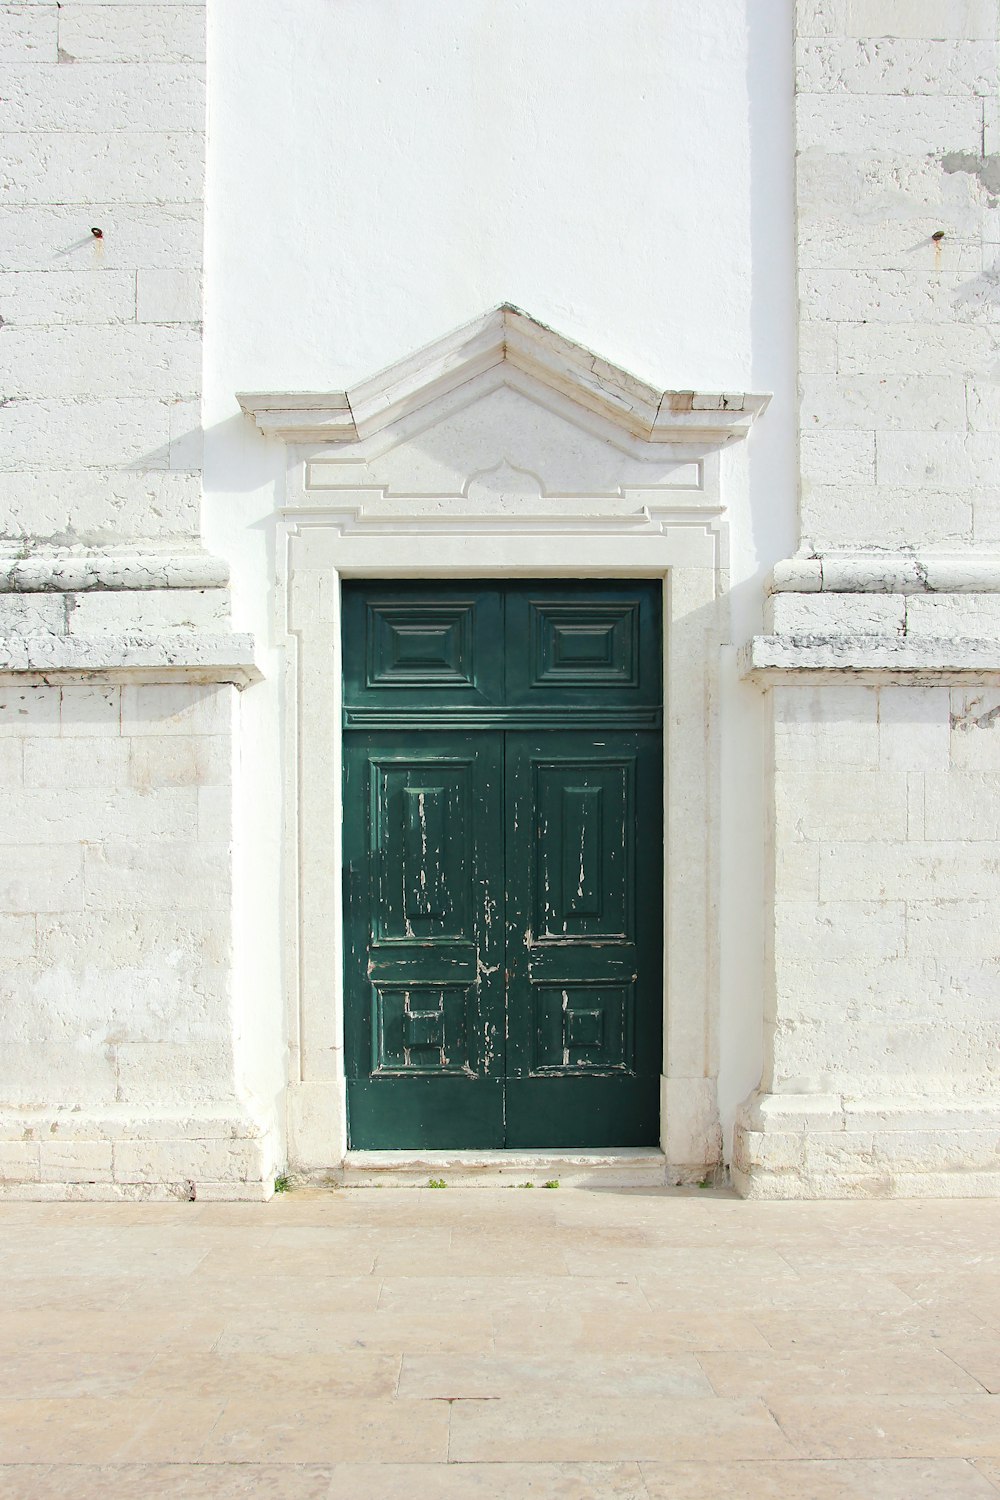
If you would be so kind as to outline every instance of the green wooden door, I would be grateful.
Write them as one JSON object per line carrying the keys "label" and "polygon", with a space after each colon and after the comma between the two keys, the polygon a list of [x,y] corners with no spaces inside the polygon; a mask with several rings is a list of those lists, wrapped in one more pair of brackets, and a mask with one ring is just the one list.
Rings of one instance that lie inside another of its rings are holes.
{"label": "green wooden door", "polygon": [[655,1144],[658,1138],[662,1010],[662,761],[659,585],[649,582],[365,583],[344,586],[345,800],[345,1041],[350,1145],[355,1148],[575,1148]]}

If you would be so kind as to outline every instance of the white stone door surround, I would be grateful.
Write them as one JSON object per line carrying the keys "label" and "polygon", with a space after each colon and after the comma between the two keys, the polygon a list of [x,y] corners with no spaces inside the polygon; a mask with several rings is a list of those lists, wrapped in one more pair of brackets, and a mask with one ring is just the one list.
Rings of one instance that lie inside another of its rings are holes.
{"label": "white stone door surround", "polygon": [[254,394],[239,397],[264,433],[289,443],[286,485],[278,521],[278,633],[286,641],[286,936],[290,1062],[288,1109],[289,1161],[294,1169],[313,1173],[338,1167],[347,1150],[341,960],[341,580],[345,578],[638,577],[664,580],[664,1056],[661,1087],[661,1143],[673,1175],[698,1174],[719,1158],[720,1142],[717,1099],[718,935],[718,731],[716,713],[719,647],[727,638],[726,522],[721,497],[720,448],[746,433],[765,398],[656,391],[506,306],[351,392],[323,395]]}

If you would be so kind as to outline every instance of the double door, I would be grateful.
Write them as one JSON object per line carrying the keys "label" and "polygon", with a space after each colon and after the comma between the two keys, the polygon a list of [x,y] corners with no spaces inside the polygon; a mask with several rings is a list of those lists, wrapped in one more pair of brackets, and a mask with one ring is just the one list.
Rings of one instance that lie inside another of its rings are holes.
{"label": "double door", "polygon": [[345,1041],[350,1145],[355,1148],[576,1148],[654,1144],[658,1140],[662,1012],[662,773],[659,585],[643,582],[365,583],[344,586],[345,775]]}

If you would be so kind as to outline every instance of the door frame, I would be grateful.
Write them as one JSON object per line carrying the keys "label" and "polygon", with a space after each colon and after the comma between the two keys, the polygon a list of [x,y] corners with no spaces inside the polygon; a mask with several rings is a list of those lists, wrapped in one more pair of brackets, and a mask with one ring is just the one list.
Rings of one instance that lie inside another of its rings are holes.
{"label": "door frame", "polygon": [[276,535],[280,632],[285,644],[285,947],[289,1072],[287,1121],[289,1165],[305,1174],[336,1170],[346,1155],[346,1085],[343,1048],[342,897],[342,684],[340,582],[346,578],[659,578],[663,584],[664,755],[664,1054],[660,1089],[661,1143],[672,1178],[679,1181],[718,1161],[721,1140],[717,1098],[719,981],[718,901],[720,840],[718,686],[721,647],[728,639],[726,526],[719,501],[720,455],[699,450],[677,458],[697,462],[700,480],[694,502],[623,511],[620,494],[597,496],[557,517],[544,497],[496,521],[454,513],[443,523],[429,524],[416,505],[408,518],[404,498],[385,519],[370,519],[358,494],[338,496],[311,481],[308,451],[292,466]]}

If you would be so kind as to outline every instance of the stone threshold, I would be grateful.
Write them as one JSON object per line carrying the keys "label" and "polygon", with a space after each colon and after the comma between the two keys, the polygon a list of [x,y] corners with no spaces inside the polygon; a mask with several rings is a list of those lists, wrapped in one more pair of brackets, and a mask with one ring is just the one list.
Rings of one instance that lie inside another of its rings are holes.
{"label": "stone threshold", "polygon": [[542,1186],[557,1182],[560,1187],[623,1187],[664,1186],[666,1182],[666,1159],[660,1148],[595,1149],[576,1152],[511,1150],[479,1151],[350,1151],[336,1173],[324,1174],[329,1182],[333,1177],[344,1187],[394,1186],[426,1188],[433,1182],[453,1187]]}

